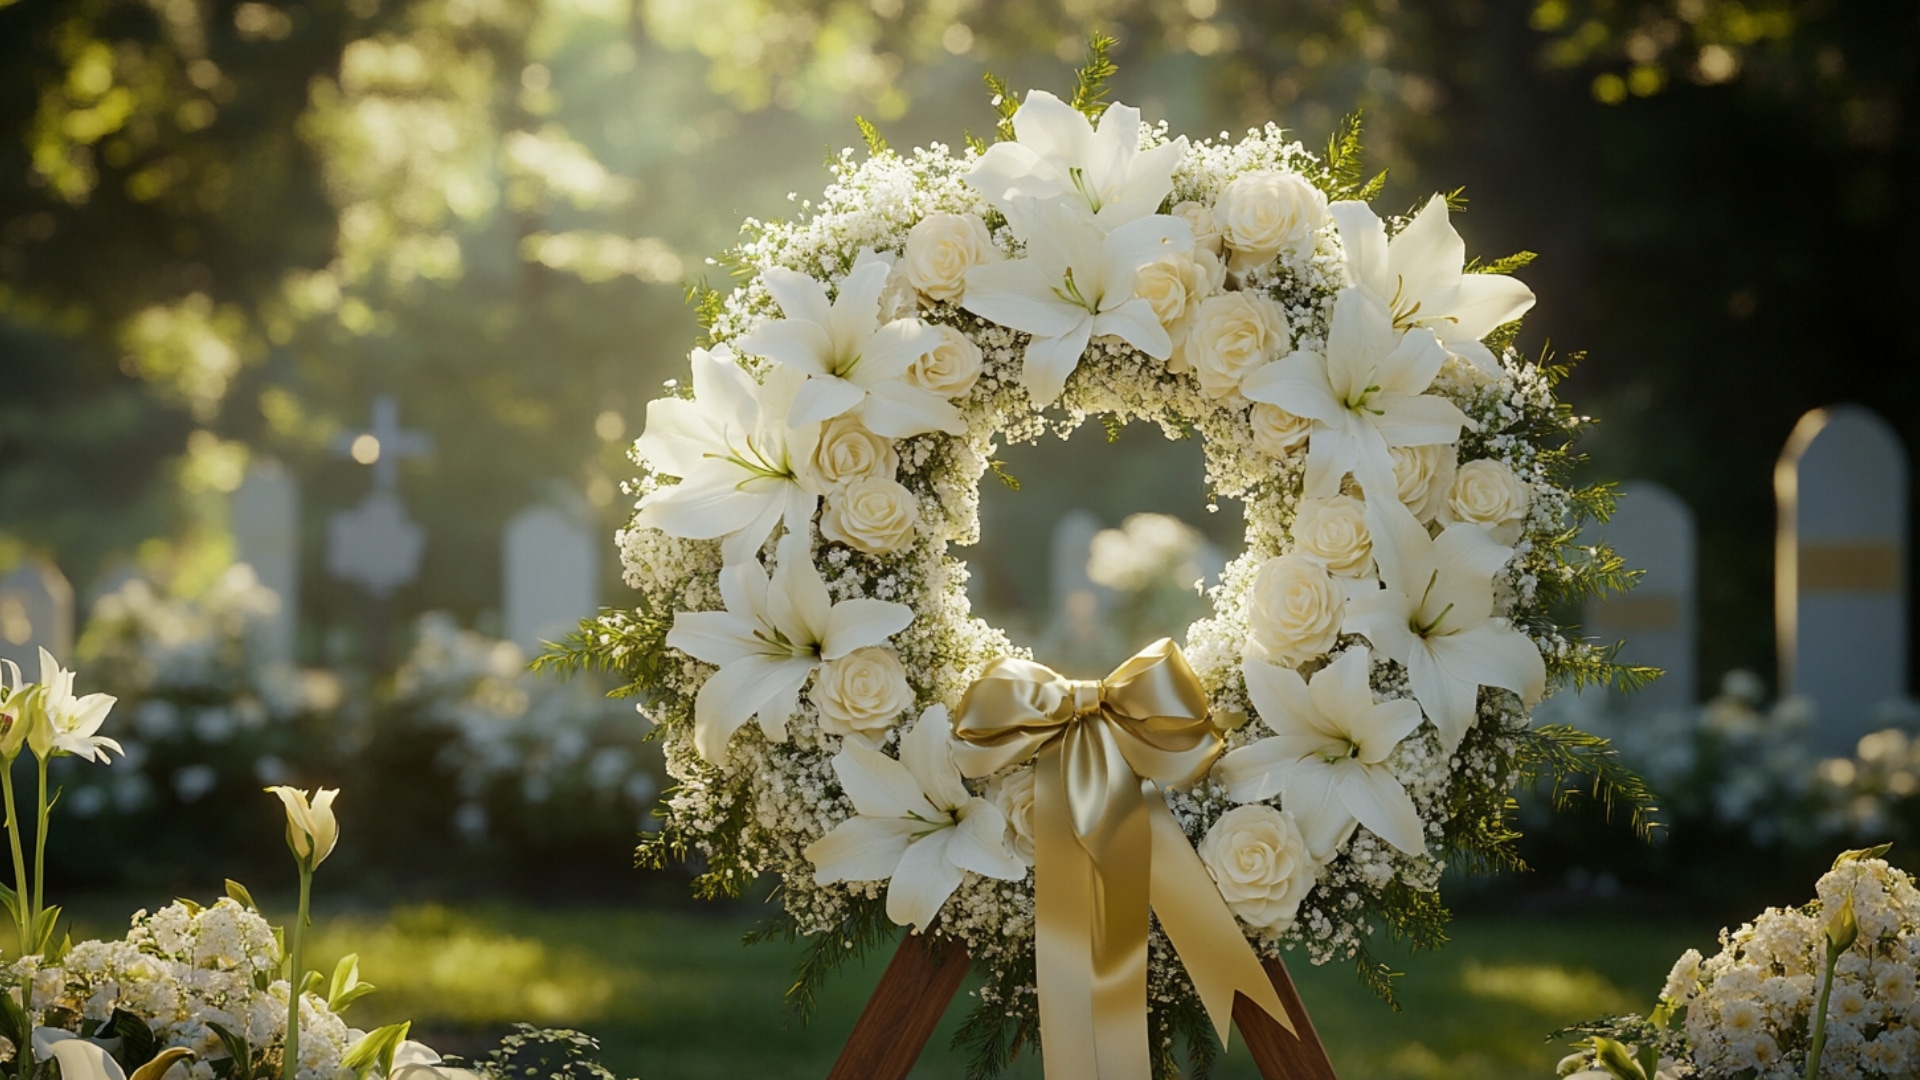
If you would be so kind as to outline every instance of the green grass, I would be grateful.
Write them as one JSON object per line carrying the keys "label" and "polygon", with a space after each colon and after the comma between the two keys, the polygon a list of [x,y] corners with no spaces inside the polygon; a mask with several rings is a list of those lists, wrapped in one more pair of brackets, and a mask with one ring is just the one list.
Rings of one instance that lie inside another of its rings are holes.
{"label": "green grass", "polygon": [[[781,1002],[798,949],[778,944],[741,946],[744,917],[641,910],[539,910],[502,904],[452,908],[431,905],[320,918],[309,963],[325,971],[344,952],[360,953],[363,977],[381,989],[352,1008],[357,1027],[409,1017],[424,1040],[456,1052],[480,1051],[513,1020],[579,1028],[603,1040],[608,1064],[624,1075],[659,1080],[823,1077],[885,963],[884,954],[847,967],[829,988],[811,1025],[795,1023]],[[1547,1080],[1566,1048],[1543,1040],[1554,1029],[1608,1012],[1645,1009],[1680,950],[1711,945],[1716,928],[1702,923],[1528,917],[1463,919],[1447,949],[1414,957],[1389,949],[1382,954],[1407,974],[1398,983],[1404,1011],[1395,1015],[1362,989],[1346,967],[1294,964],[1295,979],[1342,1077]],[[965,1059],[946,1046],[967,1004],[964,990],[913,1076],[962,1078]],[[1216,1075],[1234,1080],[1258,1075],[1237,1044]],[[1008,1077],[1038,1078],[1038,1062],[1023,1056]]]}

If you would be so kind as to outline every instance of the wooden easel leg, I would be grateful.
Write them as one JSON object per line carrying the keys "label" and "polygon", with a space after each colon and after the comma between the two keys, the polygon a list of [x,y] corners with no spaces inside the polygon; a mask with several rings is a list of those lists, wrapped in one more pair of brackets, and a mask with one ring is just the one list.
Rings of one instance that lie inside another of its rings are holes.
{"label": "wooden easel leg", "polygon": [[829,1080],[905,1080],[968,971],[968,954],[963,943],[953,940],[935,941],[922,935],[907,933],[861,1014],[829,1076]]}
{"label": "wooden easel leg", "polygon": [[1301,999],[1282,960],[1270,957],[1264,964],[1268,976],[1298,1033],[1298,1037],[1288,1032],[1243,995],[1235,995],[1234,1019],[1262,1076],[1267,1080],[1337,1080],[1334,1070]]}

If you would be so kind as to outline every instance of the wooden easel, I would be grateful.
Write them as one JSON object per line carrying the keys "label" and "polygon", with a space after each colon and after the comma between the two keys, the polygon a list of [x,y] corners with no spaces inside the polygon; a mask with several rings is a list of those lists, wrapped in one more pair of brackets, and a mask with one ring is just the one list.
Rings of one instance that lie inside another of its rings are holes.
{"label": "wooden easel", "polygon": [[[904,934],[900,946],[862,1012],[828,1080],[904,1080],[967,974],[968,954],[959,941],[935,943],[922,935]],[[1233,1017],[1264,1080],[1336,1080],[1336,1075],[1284,964],[1278,958],[1265,961],[1265,969],[1299,1034],[1292,1035],[1243,996],[1236,996]]]}

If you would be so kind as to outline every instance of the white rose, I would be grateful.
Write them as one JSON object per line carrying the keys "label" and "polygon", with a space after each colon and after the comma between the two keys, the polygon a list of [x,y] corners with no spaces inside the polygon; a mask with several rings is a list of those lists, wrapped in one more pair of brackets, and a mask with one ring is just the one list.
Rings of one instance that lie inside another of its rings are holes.
{"label": "white rose", "polygon": [[1315,884],[1317,869],[1292,813],[1261,804],[1251,804],[1230,809],[1214,823],[1196,849],[1229,907],[1246,924],[1275,935],[1293,925],[1299,905]]}
{"label": "white rose", "polygon": [[918,521],[918,503],[912,492],[891,478],[870,476],[848,482],[830,495],[819,525],[823,536],[869,554],[882,554],[903,549],[913,541]]}
{"label": "white rose", "polygon": [[829,485],[874,476],[893,478],[899,465],[898,456],[890,441],[868,430],[853,415],[843,415],[823,424],[813,455],[815,472]]}
{"label": "white rose", "polygon": [[1249,599],[1249,651],[1261,659],[1294,667],[1325,654],[1336,644],[1344,609],[1341,593],[1326,569],[1312,557],[1299,551],[1267,560],[1256,573]]}
{"label": "white rose", "polygon": [[819,714],[822,729],[838,736],[860,736],[874,742],[915,702],[903,665],[892,648],[862,647],[822,666],[808,695]]}
{"label": "white rose", "polygon": [[984,222],[979,216],[936,213],[927,216],[915,224],[908,234],[903,261],[907,279],[922,295],[934,300],[957,301],[964,293],[966,272],[971,268],[996,259],[999,255]]}
{"label": "white rose", "polygon": [[1459,466],[1442,510],[1442,517],[1449,522],[1467,522],[1487,528],[1496,541],[1511,545],[1517,538],[1530,501],[1530,487],[1504,463],[1482,458]]}
{"label": "white rose", "polygon": [[1135,277],[1135,295],[1146,300],[1174,345],[1168,367],[1177,373],[1189,369],[1184,356],[1184,346],[1203,299],[1218,290],[1224,282],[1224,268],[1212,254],[1200,251],[1166,256],[1141,269]]}
{"label": "white rose", "polygon": [[1034,861],[1034,840],[1033,807],[1035,774],[1031,765],[1000,776],[989,782],[985,796],[1001,811],[1007,821],[1009,846],[1016,856],[1030,866]]}
{"label": "white rose", "polygon": [[1222,236],[1212,208],[1195,201],[1184,201],[1171,208],[1172,215],[1186,221],[1190,227],[1195,239],[1196,250],[1203,250],[1218,257],[1222,251]]}
{"label": "white rose", "polygon": [[1283,251],[1302,256],[1312,253],[1320,229],[1327,219],[1327,197],[1297,173],[1262,171],[1239,176],[1222,190],[1213,209],[1213,217],[1221,231],[1229,254],[1229,269],[1239,274],[1268,263]]}
{"label": "white rose", "polygon": [[1290,329],[1281,305],[1262,294],[1235,291],[1209,297],[1202,302],[1194,322],[1189,329],[1183,356],[1193,369],[1206,396],[1219,399],[1237,391],[1244,377],[1255,369],[1278,358],[1290,345]]}
{"label": "white rose", "polygon": [[910,363],[905,375],[906,383],[951,399],[964,395],[975,385],[982,371],[983,359],[981,351],[975,343],[957,328],[936,323],[933,327],[939,338],[937,345]]}
{"label": "white rose", "polygon": [[1278,406],[1265,403],[1255,403],[1251,412],[1252,442],[1255,449],[1275,458],[1285,457],[1306,442],[1312,429],[1311,419],[1295,415]]}
{"label": "white rose", "polygon": [[1370,536],[1365,517],[1365,503],[1348,496],[1338,496],[1325,500],[1302,500],[1292,528],[1296,549],[1316,558],[1333,574],[1351,577],[1369,576],[1372,565]]}
{"label": "white rose", "polygon": [[1391,448],[1398,498],[1423,523],[1431,521],[1442,512],[1448,492],[1453,483],[1457,459],[1457,450],[1452,444],[1431,444],[1420,446]]}

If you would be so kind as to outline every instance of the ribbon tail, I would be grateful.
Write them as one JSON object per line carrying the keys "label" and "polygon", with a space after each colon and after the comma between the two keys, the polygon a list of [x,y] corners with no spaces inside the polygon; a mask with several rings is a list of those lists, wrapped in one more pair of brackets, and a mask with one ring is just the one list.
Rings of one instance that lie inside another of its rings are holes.
{"label": "ribbon tail", "polygon": [[1291,1034],[1299,1035],[1261,964],[1192,845],[1156,790],[1145,801],[1152,830],[1151,904],[1215,1026],[1223,1047],[1229,1043],[1235,992],[1245,995]]}
{"label": "ribbon tail", "polygon": [[1099,1080],[1094,1018],[1093,946],[1088,923],[1094,904],[1094,867],[1072,829],[1058,743],[1045,746],[1035,758],[1035,937],[1037,994],[1042,1036],[1041,1047],[1045,1075],[1052,1080]]}

